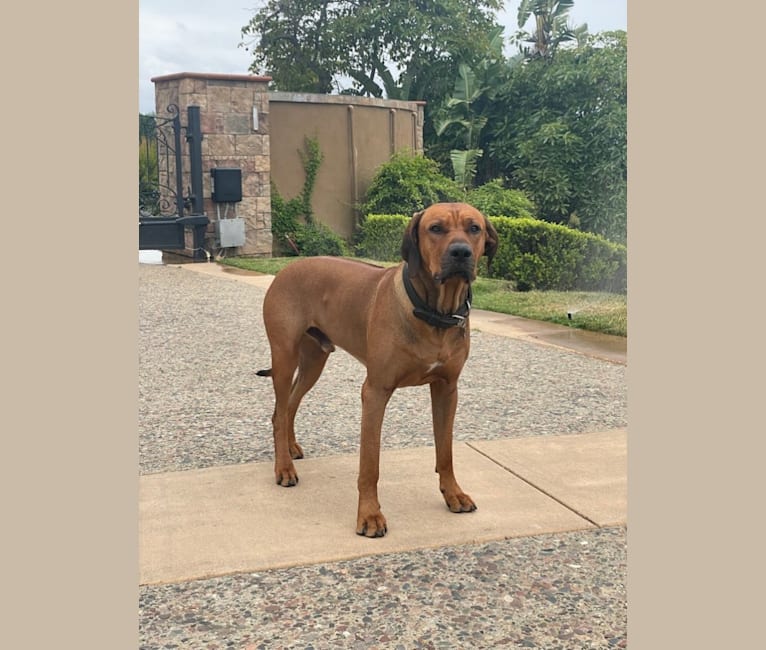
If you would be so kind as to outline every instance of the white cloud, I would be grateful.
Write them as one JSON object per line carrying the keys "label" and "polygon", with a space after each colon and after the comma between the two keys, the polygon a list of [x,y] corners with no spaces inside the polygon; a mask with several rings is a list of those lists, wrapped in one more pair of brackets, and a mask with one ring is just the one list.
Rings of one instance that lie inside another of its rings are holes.
{"label": "white cloud", "polygon": [[173,0],[141,0],[139,11],[139,112],[154,112],[154,85],[151,81],[152,77],[180,72],[205,72],[247,74],[252,58],[252,54],[237,46],[241,41],[241,29],[256,12],[252,9],[246,9],[242,5],[253,0],[220,0],[216,3],[188,2]]}

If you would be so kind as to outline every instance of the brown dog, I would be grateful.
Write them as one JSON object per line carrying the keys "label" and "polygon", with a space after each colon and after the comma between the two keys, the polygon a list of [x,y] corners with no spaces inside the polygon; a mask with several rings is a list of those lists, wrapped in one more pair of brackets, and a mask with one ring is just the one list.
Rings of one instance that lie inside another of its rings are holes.
{"label": "brown dog", "polygon": [[365,365],[368,373],[362,388],[362,418],[358,485],[359,497],[356,533],[370,537],[382,537],[388,530],[377,496],[381,430],[385,408],[396,387],[430,384],[436,454],[436,470],[444,499],[451,512],[468,512],[477,509],[472,499],[461,490],[455,478],[452,463],[452,434],[457,402],[457,381],[469,351],[470,283],[475,279],[478,258],[486,254],[491,262],[497,246],[497,232],[476,208],[462,203],[435,204],[413,215],[402,240],[402,264],[386,269],[358,262],[326,257],[304,258],[284,268],[275,278],[263,301],[264,322],[271,349],[272,367],[257,374],[272,377],[276,400],[273,418],[276,482],[285,487],[297,485],[298,477],[293,460],[304,457],[294,433],[294,419],[301,400],[319,378],[328,357],[337,344]]}

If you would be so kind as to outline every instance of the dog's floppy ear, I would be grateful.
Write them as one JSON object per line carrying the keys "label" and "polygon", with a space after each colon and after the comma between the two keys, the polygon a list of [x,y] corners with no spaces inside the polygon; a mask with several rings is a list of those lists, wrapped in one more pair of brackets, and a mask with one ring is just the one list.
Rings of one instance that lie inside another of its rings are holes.
{"label": "dog's floppy ear", "polygon": [[420,221],[424,211],[419,211],[414,213],[405,231],[401,247],[401,258],[407,262],[411,275],[417,274],[420,268],[421,260],[419,249],[419,242],[418,229]]}
{"label": "dog's floppy ear", "polygon": [[485,230],[486,236],[484,254],[488,257],[487,264],[488,268],[489,268],[497,250],[498,242],[498,235],[496,230],[485,215],[484,219],[485,223]]}

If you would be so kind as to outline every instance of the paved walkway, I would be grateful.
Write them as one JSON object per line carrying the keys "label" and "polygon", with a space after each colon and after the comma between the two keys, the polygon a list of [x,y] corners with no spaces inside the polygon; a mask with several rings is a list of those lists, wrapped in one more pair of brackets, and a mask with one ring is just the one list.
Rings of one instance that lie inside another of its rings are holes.
{"label": "paved walkway", "polygon": [[[140,477],[139,514],[140,546],[140,582],[148,600],[156,588],[206,580],[302,566],[321,565],[386,554],[410,552],[520,538],[535,538],[575,531],[593,532],[627,525],[627,432],[625,428],[585,433],[455,442],[455,468],[462,486],[478,504],[477,512],[458,515],[448,512],[438,491],[436,474],[421,469],[433,466],[433,447],[384,450],[381,457],[380,499],[390,527],[386,538],[370,540],[355,535],[357,453],[297,460],[301,482],[296,488],[284,489],[273,484],[273,462],[251,462],[146,474]],[[609,363],[626,365],[626,339],[477,310],[471,314],[472,329],[576,352]],[[273,276],[234,272],[215,264],[179,264],[181,272],[210,275],[224,282],[234,280],[265,289]],[[142,648],[161,648],[150,629],[156,622],[142,624]],[[611,640],[562,647],[613,647],[624,640],[618,629]],[[439,645],[370,644],[368,638],[363,647],[435,647]],[[280,645],[275,642],[245,647],[313,647],[309,644]],[[475,639],[469,643],[444,647],[495,647],[495,642],[486,646]],[[178,647],[225,647],[225,643],[201,646],[188,639]],[[536,647],[532,630],[522,645]],[[178,640],[167,628],[162,633]]]}
{"label": "paved walkway", "polygon": [[354,535],[358,457],[349,455],[298,461],[300,484],[296,489],[284,489],[273,482],[273,463],[254,463],[141,476],[140,486],[140,583],[147,584],[182,581],[395,552],[626,524],[627,511],[626,454],[627,435],[625,431],[456,444],[453,454],[461,483],[479,505],[475,513],[458,515],[448,512],[439,494],[433,473],[411,470],[433,466],[433,448],[394,450],[382,452],[379,491],[390,528],[384,539],[368,539]]}

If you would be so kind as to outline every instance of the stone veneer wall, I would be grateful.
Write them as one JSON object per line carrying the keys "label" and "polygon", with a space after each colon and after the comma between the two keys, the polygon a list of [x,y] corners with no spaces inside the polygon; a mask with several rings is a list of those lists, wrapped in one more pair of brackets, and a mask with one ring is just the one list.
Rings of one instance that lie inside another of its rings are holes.
{"label": "stone veneer wall", "polygon": [[[158,117],[169,117],[167,107],[172,103],[179,107],[182,125],[186,126],[187,106],[200,106],[204,212],[211,221],[206,238],[206,250],[216,252],[214,221],[218,218],[217,204],[211,198],[211,169],[215,167],[232,167],[242,169],[242,201],[235,204],[236,214],[229,208],[228,217],[235,216],[245,219],[245,246],[230,249],[230,254],[269,257],[272,253],[270,175],[269,99],[267,89],[270,78],[248,75],[192,73],[185,72],[151,78],[155,85],[156,113]],[[185,188],[188,184],[189,160],[186,154],[184,158]],[[191,231],[187,235],[187,254],[191,253]],[[254,124],[254,108],[257,112],[258,124]],[[221,217],[225,211],[221,205]]]}

